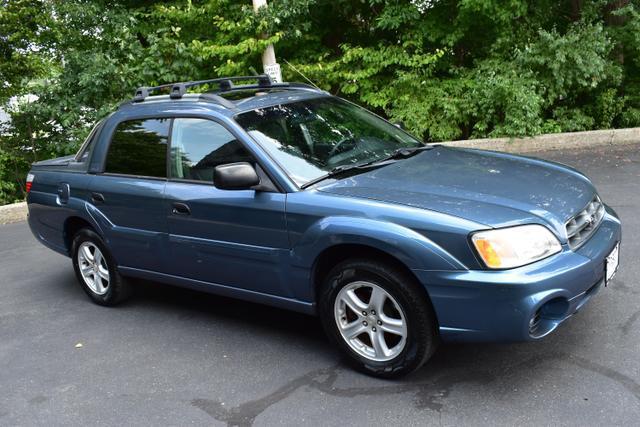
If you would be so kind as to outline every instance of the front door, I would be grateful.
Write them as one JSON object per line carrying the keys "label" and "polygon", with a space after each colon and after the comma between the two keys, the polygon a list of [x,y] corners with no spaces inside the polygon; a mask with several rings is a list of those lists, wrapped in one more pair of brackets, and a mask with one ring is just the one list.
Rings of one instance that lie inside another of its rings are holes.
{"label": "front door", "polygon": [[286,194],[251,190],[220,190],[213,185],[214,168],[218,165],[237,162],[250,162],[259,169],[255,161],[237,138],[221,124],[212,120],[191,118],[175,118],[172,127],[169,165],[170,177],[165,190],[165,199],[169,237],[171,274],[191,279],[279,296],[290,296],[285,284],[281,263],[289,251],[285,220],[285,206]]}

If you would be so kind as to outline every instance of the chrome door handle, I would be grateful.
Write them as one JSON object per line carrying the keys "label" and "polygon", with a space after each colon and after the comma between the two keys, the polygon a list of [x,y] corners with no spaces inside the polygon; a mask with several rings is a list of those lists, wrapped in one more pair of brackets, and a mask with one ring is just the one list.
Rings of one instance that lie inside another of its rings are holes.
{"label": "chrome door handle", "polygon": [[185,203],[175,202],[172,206],[172,214],[177,215],[190,215],[191,213],[189,206]]}

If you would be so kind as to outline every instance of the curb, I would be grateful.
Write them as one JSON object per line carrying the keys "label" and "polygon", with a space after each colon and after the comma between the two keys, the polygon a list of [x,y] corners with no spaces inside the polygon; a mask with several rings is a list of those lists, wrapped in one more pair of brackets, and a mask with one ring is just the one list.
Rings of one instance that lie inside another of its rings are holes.
{"label": "curb", "polygon": [[449,141],[436,144],[452,147],[470,148],[515,153],[523,153],[569,149],[579,149],[593,147],[640,143],[640,128],[629,128],[623,129],[603,130],[549,134],[523,138],[502,138],[455,141]]}
{"label": "curb", "polygon": [[7,224],[22,221],[26,219],[28,211],[27,205],[26,201],[12,204],[0,206],[0,224]]}

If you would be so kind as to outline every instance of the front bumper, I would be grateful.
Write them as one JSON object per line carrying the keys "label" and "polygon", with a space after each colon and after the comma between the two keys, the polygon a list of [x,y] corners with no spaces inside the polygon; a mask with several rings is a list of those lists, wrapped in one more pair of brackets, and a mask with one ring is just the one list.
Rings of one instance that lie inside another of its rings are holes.
{"label": "front bumper", "polygon": [[604,284],[604,259],[621,240],[621,224],[614,211],[609,207],[598,229],[587,242],[575,252],[566,247],[558,254],[527,266],[503,271],[476,270],[454,271],[434,271],[414,270],[415,274],[427,289],[437,315],[442,341],[472,342],[491,341],[495,342],[536,340],[548,335],[561,323],[576,312],[594,296]]}

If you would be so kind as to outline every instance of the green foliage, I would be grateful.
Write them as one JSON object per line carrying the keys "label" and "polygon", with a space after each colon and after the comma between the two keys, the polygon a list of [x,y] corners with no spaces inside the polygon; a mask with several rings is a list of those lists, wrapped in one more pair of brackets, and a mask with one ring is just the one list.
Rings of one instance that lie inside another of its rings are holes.
{"label": "green foliage", "polygon": [[22,172],[28,167],[28,163],[22,155],[5,151],[1,146],[0,148],[0,205],[14,202],[20,200],[24,190],[23,185],[24,175],[20,181],[15,179],[17,174]]}
{"label": "green foliage", "polygon": [[74,152],[94,123],[132,95],[137,86],[247,73],[261,69],[261,53],[267,44],[273,43],[286,80],[295,81],[309,79],[324,89],[364,105],[394,121],[400,121],[415,134],[430,141],[498,136],[512,136],[640,125],[640,0],[363,0],[269,0],[269,6],[254,14],[250,1],[220,0],[0,0],[0,103],[12,118],[0,131],[0,203],[21,198],[24,176],[31,161]]}
{"label": "green foliage", "polygon": [[[49,14],[50,9],[39,0],[0,0],[0,102],[10,96],[20,94],[21,89],[28,80],[44,72],[50,64],[46,55],[42,55],[39,49],[50,39],[51,35],[48,30],[51,19]],[[37,44],[33,44],[35,40],[39,40]]]}

